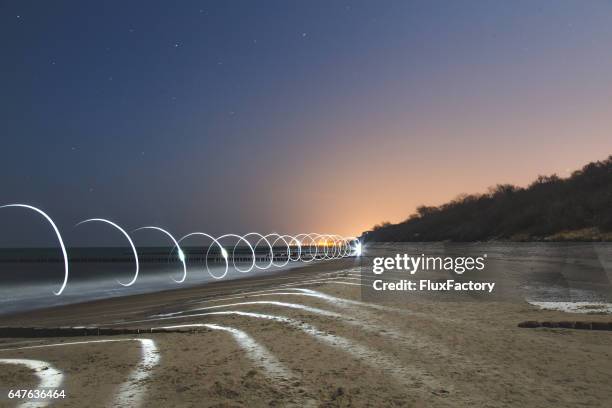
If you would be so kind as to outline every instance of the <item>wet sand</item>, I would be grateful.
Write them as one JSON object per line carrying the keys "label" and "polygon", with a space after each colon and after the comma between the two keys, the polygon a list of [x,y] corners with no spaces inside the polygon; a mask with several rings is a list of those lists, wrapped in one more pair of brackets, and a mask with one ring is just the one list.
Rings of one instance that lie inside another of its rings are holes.
{"label": "wet sand", "polygon": [[[200,287],[97,301],[1,317],[0,326],[73,326],[88,325],[147,329],[183,325],[184,333],[157,332],[135,335],[32,339],[0,338],[0,359],[30,359],[43,361],[63,374],[62,387],[68,396],[54,406],[80,407],[84,406],[223,407],[313,406],[318,407],[546,407],[609,407],[612,396],[612,332],[556,329],[523,329],[516,326],[523,320],[582,320],[586,316],[543,310],[521,301],[438,301],[421,295],[402,302],[375,303],[362,301],[360,269],[353,259],[318,264],[265,277],[215,283]],[[2,389],[35,387],[38,380],[30,371],[17,365],[2,365],[0,384]],[[609,315],[588,315],[589,320],[609,321]],[[101,340],[114,341],[63,345],[55,344]],[[0,406],[17,406],[5,398],[0,400]],[[143,338],[152,340],[151,344],[142,345]]]}

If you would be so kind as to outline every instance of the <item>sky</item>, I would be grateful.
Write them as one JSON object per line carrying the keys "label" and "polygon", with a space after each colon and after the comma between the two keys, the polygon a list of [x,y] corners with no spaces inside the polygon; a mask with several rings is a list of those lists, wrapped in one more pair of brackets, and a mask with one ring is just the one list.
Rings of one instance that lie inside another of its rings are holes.
{"label": "sky", "polygon": [[[586,163],[612,155],[612,2],[603,1],[265,1],[0,1],[0,204],[25,203],[39,207],[51,215],[72,245],[98,245],[119,237],[100,237],[93,226],[72,228],[82,218],[108,218],[130,229],[149,224],[164,227],[179,235],[198,230],[213,234],[258,232],[359,234],[382,221],[400,222],[422,204],[438,205],[463,193],[479,193],[498,183],[526,185],[540,173],[566,176]],[[0,246],[40,245],[54,240],[54,234],[35,215],[19,209],[0,209]]]}

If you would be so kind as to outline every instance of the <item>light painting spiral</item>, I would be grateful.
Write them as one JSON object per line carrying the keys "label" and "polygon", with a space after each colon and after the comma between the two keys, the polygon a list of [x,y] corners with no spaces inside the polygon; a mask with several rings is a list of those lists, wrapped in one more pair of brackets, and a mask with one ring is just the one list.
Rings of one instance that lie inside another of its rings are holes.
{"label": "light painting spiral", "polygon": [[223,247],[216,238],[208,234],[201,232],[194,232],[184,236],[178,240],[178,244],[187,238],[194,236],[203,236],[208,238],[212,240],[220,249],[220,251],[225,263],[225,268],[223,274],[219,276],[214,275],[210,270],[208,263],[208,256],[210,251],[211,245],[206,253],[205,264],[207,272],[212,278],[218,280],[223,279],[227,275],[229,268],[228,255],[227,251]]}
{"label": "light painting spiral", "polygon": [[67,284],[69,272],[69,268],[68,257],[66,249],[61,235],[57,227],[51,218],[43,211],[35,207],[29,205],[23,204],[9,204],[7,205],[0,206],[0,208],[18,207],[32,210],[40,214],[49,222],[53,229],[57,237],[62,251],[64,262],[64,279],[62,284],[60,288],[57,292],[54,292],[55,295],[61,295],[65,288]]}
{"label": "light painting spiral", "polygon": [[[363,249],[361,242],[357,237],[345,237],[335,234],[318,233],[314,232],[294,235],[274,233],[262,234],[255,232],[250,232],[243,235],[228,233],[215,237],[203,232],[193,232],[185,235],[177,241],[168,230],[155,226],[144,226],[131,231],[154,230],[159,231],[168,237],[173,244],[171,254],[176,247],[178,258],[182,265],[182,274],[180,279],[171,279],[178,284],[183,283],[187,280],[188,257],[181,247],[181,243],[191,237],[199,236],[207,238],[211,241],[210,245],[202,247],[204,259],[205,272],[212,278],[219,281],[228,275],[230,262],[235,270],[241,273],[248,273],[254,270],[266,270],[272,268],[282,268],[291,263],[301,262],[306,264],[317,261],[332,260],[361,256]],[[16,207],[25,208],[36,212],[44,217],[52,227],[60,244],[64,263],[64,279],[58,291],[54,291],[54,295],[61,295],[67,286],[69,273],[69,259],[63,239],[54,221],[43,211],[35,207],[24,204],[6,204],[0,208]],[[138,252],[130,235],[119,225],[109,220],[100,218],[91,218],[79,222],[74,226],[79,226],[86,223],[97,222],[108,224],[122,233],[131,247],[135,263],[135,271],[132,279],[128,283],[118,282],[121,286],[128,287],[136,283],[140,267]],[[219,255],[218,259],[222,259],[224,266],[222,274],[213,273],[209,265],[212,247],[218,247]],[[220,241],[229,239],[235,241],[230,254]],[[259,247],[267,247],[265,256],[258,258],[258,251]],[[263,266],[257,263],[259,258],[267,260]],[[238,249],[246,247],[246,254]],[[239,263],[246,263],[247,266],[240,266]]]}
{"label": "light painting spiral", "polygon": [[129,235],[125,230],[115,223],[111,221],[105,219],[97,218],[93,218],[82,221],[76,224],[75,227],[86,223],[95,222],[100,222],[108,224],[112,226],[121,232],[127,239],[132,249],[135,260],[135,267],[136,265],[135,273],[133,279],[129,282],[125,284],[119,281],[117,282],[123,286],[128,287],[132,285],[136,282],[138,276],[139,270],[139,260],[137,251],[135,246],[132,240]]}
{"label": "light painting spiral", "polygon": [[163,233],[171,239],[177,249],[178,258],[181,262],[183,267],[183,271],[182,278],[178,280],[171,278],[177,283],[182,283],[185,281],[187,274],[187,268],[185,255],[181,248],[179,244],[174,237],[174,236],[167,231],[159,227],[153,226],[147,226],[145,227],[138,228],[131,232],[135,232],[141,230],[150,229],[159,231]]}

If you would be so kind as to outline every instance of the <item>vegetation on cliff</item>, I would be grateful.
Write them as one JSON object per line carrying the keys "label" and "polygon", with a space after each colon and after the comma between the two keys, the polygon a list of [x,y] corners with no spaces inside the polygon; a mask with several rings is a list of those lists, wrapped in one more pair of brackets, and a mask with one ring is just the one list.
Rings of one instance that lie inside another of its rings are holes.
{"label": "vegetation on cliff", "polygon": [[440,241],[444,240],[459,241],[508,240],[520,241],[545,240],[559,241],[563,240],[582,241],[612,240],[612,155],[605,160],[590,163],[567,178],[555,176],[540,176],[526,188],[505,184],[493,187],[485,194],[462,195],[441,206],[420,206],[415,213],[405,221],[398,224],[382,223],[363,235],[366,241]]}

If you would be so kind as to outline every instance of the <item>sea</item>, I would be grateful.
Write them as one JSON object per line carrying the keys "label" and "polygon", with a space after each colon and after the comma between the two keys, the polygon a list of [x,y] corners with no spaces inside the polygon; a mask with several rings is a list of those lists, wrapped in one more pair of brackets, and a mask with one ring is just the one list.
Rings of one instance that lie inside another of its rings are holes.
{"label": "sea", "polygon": [[263,276],[301,266],[301,262],[288,261],[286,257],[278,256],[270,267],[269,251],[257,251],[256,266],[246,272],[253,265],[251,252],[244,248],[238,248],[230,254],[227,270],[223,259],[219,253],[204,247],[184,248],[187,273],[183,282],[177,283],[184,278],[184,268],[175,248],[152,247],[148,248],[138,248],[139,270],[137,280],[131,286],[123,286],[134,279],[136,268],[135,258],[131,248],[68,248],[69,272],[67,284],[61,295],[54,295],[61,288],[65,274],[63,257],[60,248],[46,248],[0,249],[0,315],[94,300],[197,286],[213,282],[225,274],[224,281],[256,276]]}

